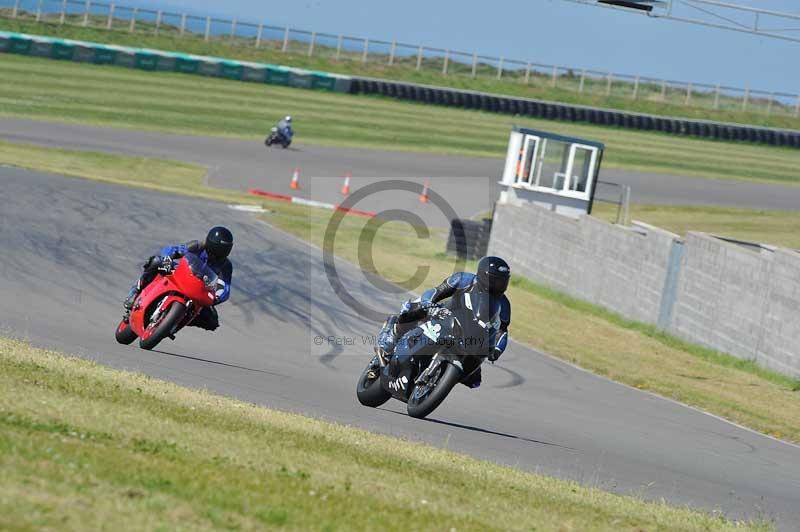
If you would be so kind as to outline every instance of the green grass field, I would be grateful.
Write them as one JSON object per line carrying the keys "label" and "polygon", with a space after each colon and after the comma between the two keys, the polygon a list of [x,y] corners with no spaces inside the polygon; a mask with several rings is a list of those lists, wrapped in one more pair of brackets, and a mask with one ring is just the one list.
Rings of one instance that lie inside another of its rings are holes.
{"label": "green grass field", "polygon": [[[683,236],[689,231],[698,231],[745,241],[761,243],[793,249],[800,249],[800,214],[796,211],[776,211],[706,206],[678,206],[631,204],[631,220],[642,221]],[[596,204],[593,215],[612,222],[616,219],[617,207],[604,204]]]}
{"label": "green grass field", "polygon": [[650,132],[636,132],[617,128],[560,123],[369,97],[319,92],[170,73],[156,73],[11,55],[0,53],[0,68],[4,82],[0,86],[0,116],[18,117],[165,131],[188,134],[232,136],[246,138],[261,137],[272,123],[287,113],[294,115],[298,142],[358,147],[504,157],[511,125],[515,124],[602,141],[607,147],[603,166],[660,173],[799,184],[800,150],[677,137]]}
{"label": "green grass field", "polygon": [[451,452],[296,415],[270,410],[135,374],[113,370],[91,362],[33,348],[21,342],[0,338],[0,528],[4,530],[276,530],[503,530],[692,531],[771,530],[767,523],[735,523],[707,514],[621,496],[480,461]]}
{"label": "green grass field", "polygon": [[[659,332],[655,327],[627,320],[593,305],[582,302],[540,285],[516,278],[509,292],[517,316],[528,316],[527,320],[515,320],[511,332],[514,339],[608,377],[695,406],[765,433],[800,443],[800,382],[762,368],[753,363],[684,342]],[[204,168],[195,165],[176,164],[173,169],[170,162],[142,158],[25,146],[0,142],[0,162],[35,169],[56,171],[63,166],[72,175],[108,182],[233,202],[262,204],[271,211],[263,220],[320,247],[331,215],[330,211],[260,199],[234,192],[217,190],[203,185]],[[424,284],[433,286],[453,271],[455,260],[443,253],[446,234],[434,229],[429,240],[420,240],[403,224],[392,222],[382,226],[373,246],[374,272],[397,283],[421,265],[431,268]],[[358,265],[358,241],[365,229],[366,219],[346,216],[337,235],[334,253]],[[728,218],[712,215],[707,219],[696,211],[693,228],[717,227]],[[581,323],[583,330],[597,340],[588,344],[572,333],[575,323]],[[794,226],[793,243],[800,232],[800,217],[785,215],[784,222]],[[739,211],[737,215],[744,222],[748,216],[761,217],[761,212]],[[669,208],[660,207],[654,211],[660,216],[668,216]],[[157,183],[151,177],[156,168],[160,174]],[[684,208],[675,208],[681,217],[687,218]]]}
{"label": "green grass field", "polygon": [[[280,51],[281,42],[267,42],[260,49],[256,49],[254,39],[224,37],[205,42],[200,35],[186,33],[181,39],[176,27],[163,26],[156,36],[153,23],[139,22],[136,33],[128,33],[129,25],[125,20],[115,21],[115,31],[105,30],[107,19],[103,17],[89,19],[93,27],[82,27],[82,15],[70,17],[66,25],[35,21],[30,18],[11,20],[7,11],[0,21],[0,29],[97,42],[159,49],[303,67],[317,70],[398,80],[509,95],[671,116],[676,116],[788,128],[800,128],[800,118],[794,117],[793,106],[774,105],[771,114],[766,114],[767,101],[753,98],[750,102],[750,111],[741,111],[741,101],[722,96],[717,110],[713,110],[713,94],[694,91],[692,106],[685,106],[685,92],[669,90],[661,102],[661,84],[645,83],[640,85],[637,99],[633,100],[633,84],[618,81],[612,85],[611,95],[606,96],[606,80],[586,80],[584,93],[577,92],[580,73],[560,76],[554,89],[550,73],[534,75],[526,86],[522,72],[507,69],[503,80],[496,80],[496,68],[487,64],[479,65],[475,79],[471,75],[471,67],[461,67],[462,75],[442,75],[443,59],[424,59],[420,72],[416,70],[416,57],[399,56],[392,66],[388,66],[388,50],[382,55],[376,54],[365,64],[360,52],[345,52],[340,60],[335,60],[335,50],[320,42],[313,57],[308,57],[306,45],[295,43],[284,53]],[[460,70],[458,63],[451,63],[451,72]]]}

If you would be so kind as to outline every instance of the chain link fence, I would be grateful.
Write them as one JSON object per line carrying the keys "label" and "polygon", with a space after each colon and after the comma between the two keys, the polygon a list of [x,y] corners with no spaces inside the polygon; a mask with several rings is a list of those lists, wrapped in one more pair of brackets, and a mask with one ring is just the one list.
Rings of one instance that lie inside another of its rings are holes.
{"label": "chain link fence", "polygon": [[238,20],[146,9],[89,0],[0,0],[0,17],[79,26],[96,29],[188,39],[282,53],[289,57],[300,57],[362,64],[374,70],[390,72],[395,69],[438,74],[443,76],[493,80],[506,83],[570,91],[583,94],[619,98],[672,105],[729,111],[743,111],[796,117],[800,116],[800,95],[794,94],[662,79],[541,63],[392,41],[376,40],[338,34],[324,33]]}

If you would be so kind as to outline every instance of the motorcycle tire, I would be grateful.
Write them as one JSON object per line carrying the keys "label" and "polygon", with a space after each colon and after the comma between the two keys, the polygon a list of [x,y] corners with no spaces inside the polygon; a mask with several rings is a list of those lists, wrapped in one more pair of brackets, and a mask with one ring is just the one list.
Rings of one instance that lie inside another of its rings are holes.
{"label": "motorcycle tire", "polygon": [[139,344],[142,349],[149,350],[155,348],[158,343],[169,335],[175,325],[177,325],[183,318],[185,313],[185,309],[181,304],[173,303],[156,324],[151,326],[146,330],[144,335],[140,339]]}
{"label": "motorcycle tire", "polygon": [[453,364],[445,363],[434,388],[421,397],[417,398],[416,393],[419,386],[415,385],[411,391],[407,405],[407,411],[409,416],[416,418],[424,418],[436,409],[444,400],[456,384],[460,381],[462,374],[461,370]]}
{"label": "motorcycle tire", "polygon": [[115,333],[115,337],[117,342],[124,345],[128,345],[132,343],[137,337],[136,333],[132,331],[129,323],[122,319],[117,328]]}
{"label": "motorcycle tire", "polygon": [[283,149],[285,149],[289,147],[290,145],[290,143],[283,143],[282,146]]}
{"label": "motorcycle tire", "polygon": [[[381,387],[380,370],[380,366],[377,362],[377,354],[362,373],[358,381],[356,389],[357,398],[362,405],[375,408],[382,405],[391,398],[390,393]],[[368,375],[371,369],[378,369],[378,378],[370,379]]]}
{"label": "motorcycle tire", "polygon": [[265,145],[269,147],[271,147],[272,143],[271,139],[268,137],[265,141]]}

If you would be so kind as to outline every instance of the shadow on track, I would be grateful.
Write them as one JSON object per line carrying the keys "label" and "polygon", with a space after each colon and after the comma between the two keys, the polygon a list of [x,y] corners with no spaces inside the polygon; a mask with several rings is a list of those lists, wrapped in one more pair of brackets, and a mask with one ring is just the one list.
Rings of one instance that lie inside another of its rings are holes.
{"label": "shadow on track", "polygon": [[[571,451],[579,451],[576,449],[555,443],[538,440],[501,432],[491,430],[473,426],[450,422],[429,418],[423,418],[420,422],[426,422],[453,427],[462,429],[511,439],[541,445],[552,446]],[[379,410],[407,417],[411,417],[405,413],[378,407]]]}
{"label": "shadow on track", "polygon": [[184,359],[191,360],[222,366],[253,372],[261,373],[275,376],[288,377],[288,376],[280,373],[263,370],[217,361],[187,355],[183,355],[161,350],[153,349],[151,352]]}

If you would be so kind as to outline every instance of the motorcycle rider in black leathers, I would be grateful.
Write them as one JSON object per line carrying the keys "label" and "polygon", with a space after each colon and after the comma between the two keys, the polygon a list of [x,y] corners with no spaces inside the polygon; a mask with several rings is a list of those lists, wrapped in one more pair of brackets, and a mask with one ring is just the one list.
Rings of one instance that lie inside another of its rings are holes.
{"label": "motorcycle rider in black leathers", "polygon": [[[422,321],[448,316],[449,310],[437,304],[461,292],[477,291],[490,296],[499,306],[499,329],[495,346],[488,358],[492,363],[499,358],[507,346],[508,332],[511,316],[511,307],[508,298],[504,295],[510,279],[510,267],[502,258],[491,256],[480,259],[476,274],[461,272],[453,274],[436,287],[425,292],[418,298],[404,303],[399,314],[389,316],[377,339],[377,346],[387,358],[391,358],[398,347],[398,340],[404,339],[404,335],[415,329]],[[481,382],[481,373],[479,369],[465,378],[462,383],[471,388],[477,388]],[[411,354],[412,349],[404,345],[403,359]],[[408,338],[422,338],[421,334],[410,333]],[[418,352],[425,347],[421,345],[414,349]],[[403,363],[395,360],[394,363]]]}

